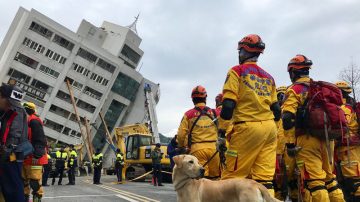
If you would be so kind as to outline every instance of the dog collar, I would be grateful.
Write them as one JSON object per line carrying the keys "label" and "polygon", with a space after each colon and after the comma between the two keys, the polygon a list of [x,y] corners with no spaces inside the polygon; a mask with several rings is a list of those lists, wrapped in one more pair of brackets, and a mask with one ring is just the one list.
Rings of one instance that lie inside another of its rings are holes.
{"label": "dog collar", "polygon": [[180,182],[176,185],[175,186],[175,191],[177,191],[183,188],[184,187],[186,187],[184,186],[192,180],[188,178]]}

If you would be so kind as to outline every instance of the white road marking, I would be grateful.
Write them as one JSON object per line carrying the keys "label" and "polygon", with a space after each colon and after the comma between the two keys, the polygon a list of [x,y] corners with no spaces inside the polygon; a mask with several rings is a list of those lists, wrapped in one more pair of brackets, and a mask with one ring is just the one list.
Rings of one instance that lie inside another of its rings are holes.
{"label": "white road marking", "polygon": [[105,189],[121,194],[129,197],[140,201],[143,202],[161,202],[156,200],[149,198],[148,198],[144,196],[139,195],[129,192],[128,192],[111,187],[110,187],[103,185],[96,185],[98,186],[104,189]]}
{"label": "white road marking", "polygon": [[139,202],[139,201],[129,198],[123,195],[115,195],[118,197],[126,200],[130,202]]}
{"label": "white road marking", "polygon": [[[143,202],[160,202],[160,201],[153,199],[140,195],[125,191],[112,187],[104,185],[95,185],[97,186],[107,190],[112,191],[116,193],[121,194],[123,197],[124,195],[131,198],[132,199],[137,200]],[[84,180],[84,182],[89,184],[92,183],[88,180]]]}
{"label": "white road marking", "polygon": [[71,198],[86,197],[101,197],[112,196],[116,196],[116,194],[109,194],[105,195],[78,195],[62,196],[46,197],[42,197],[45,199],[49,199],[64,198]]}

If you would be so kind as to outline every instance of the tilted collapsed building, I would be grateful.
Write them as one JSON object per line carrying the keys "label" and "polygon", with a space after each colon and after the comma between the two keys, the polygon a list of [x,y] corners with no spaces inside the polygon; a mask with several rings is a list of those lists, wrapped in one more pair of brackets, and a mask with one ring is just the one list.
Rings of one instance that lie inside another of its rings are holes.
{"label": "tilted collapsed building", "polygon": [[85,117],[91,122],[92,140],[95,149],[100,148],[105,152],[108,148],[105,138],[105,131],[99,116],[99,112],[103,113],[110,132],[117,126],[135,123],[144,121],[145,114],[143,85],[148,82],[151,86],[157,103],[159,99],[159,86],[143,77],[136,69],[143,55],[143,51],[139,47],[142,39],[136,34],[136,20],[130,27],[125,27],[104,21],[101,27],[97,27],[86,21],[82,21],[76,33],[70,30],[33,9],[29,11],[20,7],[0,47],[0,80],[6,83],[11,79],[16,80],[17,85],[23,89],[26,94],[24,100],[34,102],[37,106],[37,112],[44,121],[46,134],[49,140],[58,141],[68,144],[76,144],[81,143],[80,129],[76,119],[65,80],[69,80],[74,90],[74,94],[80,117]]}

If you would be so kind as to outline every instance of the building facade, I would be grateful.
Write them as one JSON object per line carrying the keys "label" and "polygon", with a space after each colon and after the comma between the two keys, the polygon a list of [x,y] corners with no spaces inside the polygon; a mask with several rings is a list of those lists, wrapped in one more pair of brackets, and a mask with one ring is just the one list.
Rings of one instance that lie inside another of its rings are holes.
{"label": "building facade", "polygon": [[[117,126],[144,121],[145,112],[144,105],[145,101],[143,87],[146,83],[150,83],[154,92],[158,92],[159,86],[144,78],[136,69],[144,52],[139,47],[142,40],[133,29],[104,21],[101,27],[97,27],[86,21],[82,21],[76,33],[57,23],[34,9],[30,11],[20,7],[0,47],[0,80],[5,83],[12,79],[26,94],[23,100],[34,102],[37,106],[37,112],[44,121],[46,134],[49,140],[61,142],[68,144],[78,144],[82,142],[80,129],[76,119],[67,87],[65,81],[69,80],[72,86],[79,114],[82,119],[86,117],[91,124],[93,148],[106,150],[105,132],[104,127],[99,117],[99,112],[103,113],[110,132]],[[155,100],[159,100],[159,94],[155,93]]]}

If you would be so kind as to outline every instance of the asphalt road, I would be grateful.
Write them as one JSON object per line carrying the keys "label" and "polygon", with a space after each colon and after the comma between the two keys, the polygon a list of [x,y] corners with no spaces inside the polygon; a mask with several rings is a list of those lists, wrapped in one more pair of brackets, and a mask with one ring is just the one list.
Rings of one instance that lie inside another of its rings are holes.
{"label": "asphalt road", "polygon": [[[92,185],[92,177],[80,177],[76,178],[76,185],[57,185],[46,187],[44,188],[45,194],[42,201],[49,202],[106,202],[110,201],[125,202],[156,202],[161,201],[172,202],[176,202],[176,193],[173,188],[172,184],[163,184],[166,186],[160,187],[154,187],[148,182],[127,182],[124,184],[115,184],[116,176],[103,176],[101,180],[102,185]],[[67,179],[63,179],[63,184],[67,184]]]}

